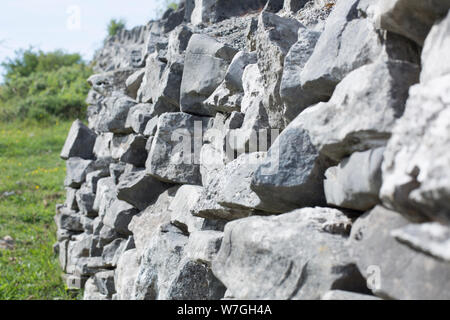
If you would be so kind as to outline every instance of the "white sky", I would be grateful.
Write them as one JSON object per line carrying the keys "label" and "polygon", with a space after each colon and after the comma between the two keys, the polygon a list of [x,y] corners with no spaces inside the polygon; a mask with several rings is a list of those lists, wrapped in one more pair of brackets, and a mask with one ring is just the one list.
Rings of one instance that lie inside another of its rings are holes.
{"label": "white sky", "polygon": [[[124,18],[127,22],[127,28],[147,23],[149,20],[157,18],[157,14],[165,0],[30,0],[1,0],[0,11],[0,63],[8,57],[13,57],[15,50],[31,46],[46,51],[61,49],[71,52],[81,53],[86,60],[90,60],[94,52],[101,44],[106,35],[106,27],[111,18]],[[77,20],[77,12],[81,12]],[[0,73],[4,73],[1,68]]]}

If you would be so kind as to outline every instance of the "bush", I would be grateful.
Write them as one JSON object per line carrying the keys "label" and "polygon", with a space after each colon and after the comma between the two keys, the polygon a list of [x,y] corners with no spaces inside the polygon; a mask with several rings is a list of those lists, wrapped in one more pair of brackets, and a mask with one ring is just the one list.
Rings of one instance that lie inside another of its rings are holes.
{"label": "bush", "polygon": [[110,36],[115,36],[117,33],[125,28],[126,24],[125,20],[121,19],[111,19],[107,27],[109,37]]}
{"label": "bush", "polygon": [[86,109],[85,98],[89,90],[86,80],[92,73],[91,69],[83,62],[79,54],[68,54],[58,51],[47,53],[30,50],[17,52],[17,57],[2,64],[6,70],[5,83],[0,86],[0,120],[11,120],[15,118],[23,119],[28,118],[40,120],[55,117],[65,119],[83,116]]}

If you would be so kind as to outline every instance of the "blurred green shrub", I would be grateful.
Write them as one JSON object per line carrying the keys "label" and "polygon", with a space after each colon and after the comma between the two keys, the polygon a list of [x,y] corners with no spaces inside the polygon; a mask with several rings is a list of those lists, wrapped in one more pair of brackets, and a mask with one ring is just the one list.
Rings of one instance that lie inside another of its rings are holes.
{"label": "blurred green shrub", "polygon": [[15,119],[21,119],[30,118],[40,120],[56,117],[66,119],[84,116],[86,109],[85,99],[89,89],[86,79],[92,74],[91,68],[86,65],[79,54],[67,54],[60,50],[46,53],[29,49],[19,51],[14,59],[10,59],[2,64],[6,72],[3,83],[0,87],[0,120],[7,121]]}
{"label": "blurred green shrub", "polygon": [[108,35],[111,36],[115,36],[119,31],[123,30],[126,26],[126,21],[123,19],[111,19],[107,27]]}

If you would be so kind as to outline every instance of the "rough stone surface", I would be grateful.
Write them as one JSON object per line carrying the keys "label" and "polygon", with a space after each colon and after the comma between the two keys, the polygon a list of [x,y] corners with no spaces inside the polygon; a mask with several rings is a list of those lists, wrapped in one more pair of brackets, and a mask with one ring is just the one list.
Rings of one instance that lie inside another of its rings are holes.
{"label": "rough stone surface", "polygon": [[227,46],[208,36],[195,34],[190,39],[186,52],[185,62],[181,86],[181,95],[180,99],[181,111],[194,114],[209,116],[215,114],[203,106],[202,102],[209,97],[224,79],[229,65],[237,51],[231,47]]}
{"label": "rough stone surface", "polygon": [[371,209],[380,202],[378,195],[382,184],[381,175],[381,166],[383,159],[383,155],[385,148],[380,148],[363,152],[355,152],[350,157],[343,160],[338,166],[329,168],[325,173],[324,187],[326,199],[328,204],[350,209],[365,211]]}
{"label": "rough stone surface", "polygon": [[450,195],[448,170],[445,169],[450,162],[449,154],[444,151],[443,147],[449,145],[450,141],[448,133],[450,124],[448,115],[450,100],[449,75],[424,83],[411,88],[404,116],[397,122],[385,153],[385,160],[383,164],[383,183],[380,193],[383,202],[390,207],[408,215],[412,220],[432,219],[449,224],[450,220],[448,199]]}
{"label": "rough stone surface", "polygon": [[131,300],[133,296],[133,288],[136,277],[139,270],[139,257],[136,249],[132,249],[124,252],[124,254],[120,257],[115,274],[115,280],[117,295],[118,295],[117,300]]}
{"label": "rough stone surface", "polygon": [[[210,180],[208,185],[206,185],[200,198],[192,210],[195,215],[207,218],[231,220],[249,216],[254,211],[261,207],[261,201],[255,192],[250,189],[250,185],[255,171],[264,161],[265,157],[265,153],[252,153],[248,154],[243,154],[233,161],[229,163],[216,175]],[[203,204],[214,203],[213,207]]]}
{"label": "rough stone surface", "polygon": [[358,6],[361,0],[345,0],[337,2],[326,23],[325,28],[319,39],[312,55],[306,64],[300,76],[303,89],[313,92],[319,96],[331,96],[337,84],[350,72],[364,65],[374,61],[381,56],[387,59],[401,60],[418,63],[418,51],[413,44],[409,43],[403,39],[389,35],[384,35],[377,32],[372,22],[368,19],[363,18],[366,14]]}
{"label": "rough stone surface", "polygon": [[168,225],[161,225],[155,236],[151,238],[142,257],[142,261],[136,281],[135,298],[139,300],[194,300],[217,299],[222,298],[225,290],[219,281],[212,275],[211,270],[204,265],[189,260],[183,259],[185,247],[187,243],[188,238],[175,227]]}
{"label": "rough stone surface", "polygon": [[391,235],[391,231],[405,226],[410,222],[396,212],[377,206],[355,222],[352,229],[350,242],[352,256],[362,274],[367,278],[374,294],[383,298],[400,299],[450,299],[450,290],[445,280],[449,277],[450,269],[448,263],[433,258],[426,254],[412,249],[408,246],[399,242]]}
{"label": "rough stone surface", "polygon": [[179,187],[177,186],[167,190],[159,196],[155,203],[149,206],[138,215],[133,217],[128,227],[131,232],[133,233],[136,247],[138,251],[139,256],[141,256],[149,239],[151,239],[156,233],[160,225],[170,222],[171,218],[169,207],[176,194]]}
{"label": "rough stone surface", "polygon": [[72,157],[79,157],[85,159],[93,159],[93,150],[96,139],[96,134],[82,123],[80,120],[76,120],[72,125],[60,155],[62,159],[66,160]]}
{"label": "rough stone surface", "polygon": [[[384,146],[390,137],[394,124],[403,114],[410,86],[418,82],[419,74],[419,67],[408,62],[398,61],[389,61],[377,60],[377,62],[362,67],[350,73],[336,88],[335,92],[329,102],[318,104],[300,114],[298,120],[308,132],[312,142],[320,152],[338,161],[356,151],[361,151]],[[353,117],[354,114],[359,114],[359,117]]]}
{"label": "rough stone surface", "polygon": [[312,143],[308,134],[296,118],[278,137],[268,152],[265,161],[257,168],[252,179],[251,188],[263,202],[264,210],[277,213],[286,212],[301,207],[326,205],[323,183],[324,173],[327,168],[333,165],[332,161],[326,157],[321,156]]}
{"label": "rough stone surface", "polygon": [[212,266],[214,274],[222,281],[235,298],[240,299],[317,299],[330,289],[364,289],[365,284],[355,267],[350,262],[345,244],[351,225],[351,220],[338,210],[325,208],[306,208],[276,217],[252,217],[228,223],[225,228],[225,232],[221,248]]}
{"label": "rough stone surface", "polygon": [[355,293],[354,292],[338,290],[331,290],[324,294],[321,298],[321,300],[381,300],[381,299],[375,296],[371,295]]}
{"label": "rough stone surface", "polygon": [[152,177],[147,175],[142,169],[141,171],[133,172],[121,176],[117,189],[117,198],[127,202],[134,206],[139,210],[143,210],[157,199],[158,196],[168,188],[167,184],[159,181]]}
{"label": "rough stone surface", "polygon": [[449,35],[450,31],[450,14],[440,22],[435,24],[428,35],[425,42],[422,53],[422,69],[420,79],[421,77],[421,83],[425,83],[435,78],[446,75],[450,73],[450,64],[443,61],[447,54],[450,48],[450,39]]}
{"label": "rough stone surface", "polygon": [[209,126],[210,118],[193,116],[185,113],[166,113],[159,117],[158,126],[146,164],[146,169],[149,174],[163,181],[176,183],[197,184],[201,183],[199,159],[203,132],[207,130]]}
{"label": "rough stone surface", "polygon": [[282,79],[285,58],[288,53],[290,48],[298,40],[298,29],[302,27],[301,23],[294,19],[286,18],[281,17],[269,12],[263,11],[259,17],[256,41],[257,63],[262,76],[264,89],[263,104],[268,115],[271,127],[276,128],[285,128],[285,122],[282,116],[283,111],[280,107],[281,103],[280,90]]}
{"label": "rough stone surface", "polygon": [[422,45],[426,37],[434,22],[447,14],[450,7],[450,1],[446,0],[433,0],[429,1],[413,0],[380,0],[377,15],[378,13],[378,23],[381,28],[397,33],[413,40],[420,45]]}
{"label": "rough stone surface", "polygon": [[393,236],[399,241],[410,246],[412,248],[446,261],[450,261],[450,228],[435,222],[434,223],[412,224],[406,226],[392,231],[391,234]]}
{"label": "rough stone surface", "polygon": [[301,73],[307,62],[312,54],[320,34],[319,32],[302,27],[300,27],[298,31],[298,40],[290,49],[285,58],[282,78],[280,86],[280,96],[284,104],[283,116],[287,121],[291,121],[302,111],[306,108],[318,102],[323,101],[326,97],[318,95],[302,88]]}

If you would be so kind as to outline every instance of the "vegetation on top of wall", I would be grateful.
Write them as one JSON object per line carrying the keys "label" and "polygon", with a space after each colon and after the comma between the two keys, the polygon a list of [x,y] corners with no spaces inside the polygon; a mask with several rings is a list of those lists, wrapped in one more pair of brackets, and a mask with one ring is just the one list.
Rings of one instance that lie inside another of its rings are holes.
{"label": "vegetation on top of wall", "polygon": [[110,20],[107,27],[108,35],[110,36],[114,36],[120,32],[121,30],[125,29],[126,25],[126,21],[123,19],[116,19],[114,18]]}
{"label": "vegetation on top of wall", "polygon": [[54,118],[69,119],[77,117],[84,117],[86,109],[85,99],[90,87],[86,80],[92,73],[91,68],[84,62],[79,54],[69,54],[60,50],[46,53],[29,49],[17,51],[15,58],[7,60],[2,65],[6,71],[4,78],[4,83],[0,85],[0,121],[9,121],[15,119],[30,119],[42,120]]}

